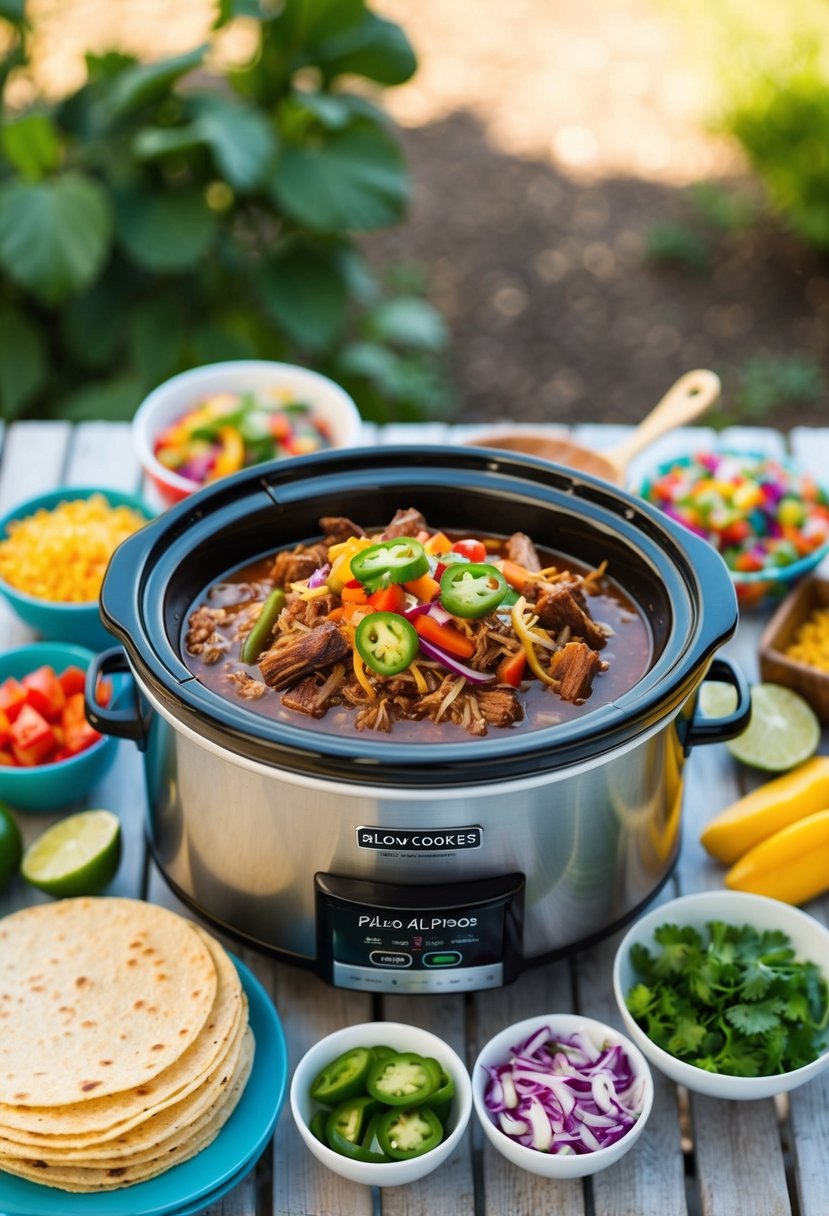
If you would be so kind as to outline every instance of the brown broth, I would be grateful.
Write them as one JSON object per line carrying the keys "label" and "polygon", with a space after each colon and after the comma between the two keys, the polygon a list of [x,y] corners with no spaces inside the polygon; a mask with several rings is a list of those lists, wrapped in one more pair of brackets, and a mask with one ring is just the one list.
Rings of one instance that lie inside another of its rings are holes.
{"label": "brown broth", "polygon": [[[517,693],[525,714],[522,719],[508,728],[490,726],[486,737],[497,738],[506,731],[527,732],[575,719],[613,701],[635,685],[649,669],[652,655],[651,634],[641,611],[613,579],[606,575],[594,583],[597,593],[587,595],[589,613],[594,620],[610,626],[614,632],[600,653],[609,668],[596,676],[590,696],[581,705],[565,701],[534,677],[525,679]],[[474,738],[464,728],[447,721],[436,723],[430,719],[396,720],[390,733],[376,730],[359,731],[353,726],[356,709],[347,705],[333,705],[321,719],[283,707],[281,700],[285,690],[270,690],[258,699],[240,701],[248,709],[281,723],[324,733],[352,733],[379,741],[432,743],[461,741]],[[252,587],[259,590],[258,598],[264,598],[271,586],[268,577],[274,554],[226,574],[197,599],[187,616],[198,606],[223,607],[250,601]],[[182,655],[187,666],[201,683],[230,701],[240,702],[233,682],[226,677],[232,671],[245,671],[258,680],[259,673],[256,665],[246,666],[238,661],[239,643],[232,643],[227,658],[210,665],[188,652],[182,639]],[[589,568],[562,554],[538,548],[544,567],[552,566],[585,576]],[[493,557],[500,556],[492,542],[504,543],[502,538],[486,537]],[[232,621],[228,630],[219,630],[227,639],[232,636]]]}

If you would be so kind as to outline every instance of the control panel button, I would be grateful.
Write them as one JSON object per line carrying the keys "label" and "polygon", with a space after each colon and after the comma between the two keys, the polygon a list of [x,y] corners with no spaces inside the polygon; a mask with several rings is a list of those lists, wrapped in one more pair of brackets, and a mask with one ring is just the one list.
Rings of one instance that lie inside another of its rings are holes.
{"label": "control panel button", "polygon": [[404,952],[375,950],[370,953],[370,960],[375,966],[387,968],[403,968],[411,966],[413,960],[411,954]]}
{"label": "control panel button", "polygon": [[462,960],[462,956],[460,952],[454,951],[443,951],[427,953],[423,956],[423,962],[424,966],[432,968],[458,966]]}

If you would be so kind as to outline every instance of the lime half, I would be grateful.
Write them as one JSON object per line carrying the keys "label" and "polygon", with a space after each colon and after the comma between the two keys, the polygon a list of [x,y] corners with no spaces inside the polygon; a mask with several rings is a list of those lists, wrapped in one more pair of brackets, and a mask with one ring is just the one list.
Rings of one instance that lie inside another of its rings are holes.
{"label": "lime half", "polygon": [[699,693],[699,706],[703,715],[708,718],[719,718],[727,716],[735,711],[738,703],[737,690],[732,684],[715,681],[706,681],[701,685]]}
{"label": "lime half", "polygon": [[30,884],[49,894],[61,897],[98,894],[112,879],[118,868],[121,852],[120,820],[107,810],[91,810],[70,815],[42,833],[25,851],[21,868],[22,875]]}
{"label": "lime half", "polygon": [[19,868],[23,851],[22,839],[20,831],[15,820],[5,805],[0,802],[0,888],[2,888]]}
{"label": "lime half", "polygon": [[759,683],[752,686],[751,693],[752,716],[748,727],[737,737],[727,742],[726,746],[736,759],[755,768],[770,772],[781,772],[792,768],[814,755],[820,740],[820,724],[813,710],[801,696],[787,688],[773,683]]}

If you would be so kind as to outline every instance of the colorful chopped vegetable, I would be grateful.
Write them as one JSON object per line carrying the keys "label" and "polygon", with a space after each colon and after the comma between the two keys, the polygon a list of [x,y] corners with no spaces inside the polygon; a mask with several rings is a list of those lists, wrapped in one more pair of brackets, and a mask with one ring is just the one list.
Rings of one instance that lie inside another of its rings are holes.
{"label": "colorful chopped vegetable", "polygon": [[364,549],[351,559],[351,571],[353,577],[371,587],[376,587],[392,584],[406,584],[429,572],[429,561],[421,543],[414,538],[400,537],[393,540],[381,542]]}
{"label": "colorful chopped vegetable", "polygon": [[405,617],[392,612],[372,612],[357,625],[355,637],[356,648],[363,661],[374,671],[386,676],[395,675],[409,667],[418,652],[418,639],[415,629]]}
{"label": "colorful chopped vegetable", "polygon": [[341,1054],[322,1069],[309,1087],[310,1097],[326,1109],[314,1112],[309,1124],[312,1134],[334,1151],[357,1160],[376,1163],[410,1159],[426,1153],[443,1141],[454,1095],[454,1082],[436,1059],[409,1052],[399,1052],[382,1044],[372,1047],[355,1047]]}
{"label": "colorful chopped vegetable", "polygon": [[503,574],[492,565],[481,563],[452,564],[444,572],[440,581],[440,595],[443,606],[455,616],[475,619],[485,616],[494,611],[505,597],[508,589]]}
{"label": "colorful chopped vegetable", "polygon": [[200,484],[216,480],[242,468],[268,460],[311,453],[331,445],[330,433],[326,422],[315,415],[309,405],[295,400],[289,391],[274,389],[259,393],[224,393],[205,399],[179,418],[156,437],[154,447],[155,456],[161,464],[183,477]]}
{"label": "colorful chopped vegetable", "polygon": [[662,924],[653,935],[659,950],[653,953],[640,943],[632,945],[630,960],[639,981],[626,995],[627,1008],[645,1032],[662,1049],[685,1062],[711,1072],[746,1077],[767,1076],[791,1071],[812,1061],[822,1052],[829,1018],[829,988],[816,963],[798,960],[787,935],[779,930],[759,930],[750,925],[736,926],[713,920],[702,930],[688,925]]}
{"label": "colorful chopped vegetable", "polygon": [[704,452],[675,462],[641,488],[644,498],[664,509],[665,513],[715,545],[732,571],[739,574],[754,574],[782,569],[809,555],[829,542],[829,501],[826,493],[807,472],[798,472],[782,462],[769,457],[712,452]]}
{"label": "colorful chopped vegetable", "polygon": [[551,1026],[545,1025],[512,1049],[509,1061],[487,1069],[489,1076],[484,1095],[486,1107],[502,1133],[526,1147],[557,1155],[589,1153],[615,1144],[633,1127],[642,1111],[645,1082],[634,1071],[622,1045],[607,1043],[596,1045],[585,1031],[567,1036],[556,1035]]}

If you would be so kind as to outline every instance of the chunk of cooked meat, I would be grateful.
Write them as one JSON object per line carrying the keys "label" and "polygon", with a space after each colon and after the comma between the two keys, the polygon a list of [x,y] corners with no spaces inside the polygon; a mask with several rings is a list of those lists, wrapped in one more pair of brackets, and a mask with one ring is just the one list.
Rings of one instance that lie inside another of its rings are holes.
{"label": "chunk of cooked meat", "polygon": [[420,531],[428,531],[428,526],[424,517],[421,512],[413,508],[398,509],[391,521],[382,534],[381,540],[387,540],[403,536],[416,537]]}
{"label": "chunk of cooked meat", "polygon": [[474,694],[482,715],[487,724],[499,727],[507,727],[520,720],[524,715],[518,698],[512,690],[504,688],[494,689],[477,689]]}
{"label": "chunk of cooked meat", "polygon": [[298,598],[289,603],[283,611],[283,618],[280,622],[280,627],[287,630],[291,628],[294,622],[299,622],[310,628],[314,627],[334,609],[337,603],[335,598],[331,593],[307,599]]}
{"label": "chunk of cooked meat", "polygon": [[191,613],[188,623],[188,631],[185,637],[185,646],[189,654],[200,657],[205,664],[214,664],[227,652],[229,643],[217,629],[218,625],[224,623],[229,615],[223,607],[212,608],[202,605]]}
{"label": "chunk of cooked meat", "polygon": [[608,665],[601,662],[600,655],[585,642],[572,641],[553,654],[550,664],[551,675],[560,681],[557,691],[562,700],[578,704],[586,700],[590,694],[594,677]]}
{"label": "chunk of cooked meat", "polygon": [[288,708],[315,718],[320,718],[326,713],[328,706],[328,697],[320,697],[322,687],[315,676],[310,675],[285,692],[281,699],[283,705]]}
{"label": "chunk of cooked meat", "polygon": [[366,535],[363,528],[346,517],[321,517],[318,523],[325,534],[323,542],[327,547],[347,540],[353,537],[362,537]]}
{"label": "chunk of cooked meat", "polygon": [[357,729],[362,730],[370,729],[390,732],[393,724],[393,719],[389,711],[389,703],[387,698],[382,698],[368,702],[357,712],[355,719],[355,725]]}
{"label": "chunk of cooked meat", "polygon": [[236,695],[245,700],[256,700],[268,692],[267,685],[255,679],[246,672],[242,671],[228,673],[226,678],[236,685]]}
{"label": "chunk of cooked meat", "polygon": [[568,626],[572,636],[583,639],[594,649],[600,649],[606,645],[606,634],[602,627],[594,621],[580,605],[572,588],[568,584],[552,585],[540,594],[533,605],[541,626],[557,634]]}
{"label": "chunk of cooked meat", "polygon": [[534,544],[528,536],[521,532],[516,532],[507,540],[505,548],[507,559],[521,566],[532,573],[540,572],[543,567]]}
{"label": "chunk of cooked meat", "polygon": [[270,572],[270,577],[278,587],[306,579],[327,561],[327,547],[320,544],[313,546],[300,545],[290,551],[282,551],[277,554]]}
{"label": "chunk of cooked meat", "polygon": [[260,658],[259,669],[265,683],[274,688],[286,688],[302,677],[344,658],[351,650],[350,643],[334,622],[324,621],[309,632],[282,635],[275,645]]}

